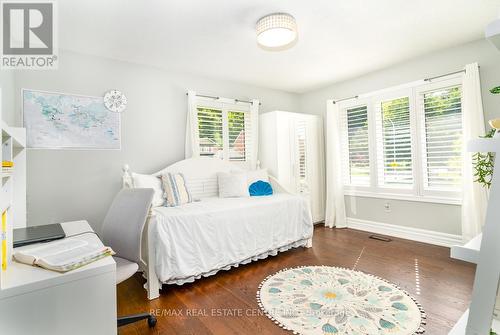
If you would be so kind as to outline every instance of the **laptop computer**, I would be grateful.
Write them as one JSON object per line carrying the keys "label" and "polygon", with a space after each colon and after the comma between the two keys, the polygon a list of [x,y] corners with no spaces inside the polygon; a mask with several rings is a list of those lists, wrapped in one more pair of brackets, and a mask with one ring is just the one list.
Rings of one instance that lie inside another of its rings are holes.
{"label": "laptop computer", "polygon": [[14,248],[36,243],[53,241],[54,240],[61,239],[66,236],[62,227],[61,224],[48,224],[50,225],[30,226],[30,227],[14,229],[13,232],[13,246]]}

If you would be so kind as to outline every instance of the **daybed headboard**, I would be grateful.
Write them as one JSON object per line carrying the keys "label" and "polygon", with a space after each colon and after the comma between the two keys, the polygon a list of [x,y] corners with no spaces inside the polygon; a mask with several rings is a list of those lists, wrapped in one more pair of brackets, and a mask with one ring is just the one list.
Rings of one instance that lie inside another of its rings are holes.
{"label": "daybed headboard", "polygon": [[[213,158],[203,157],[205,158],[191,158],[179,161],[153,174],[153,175],[158,176],[166,172],[177,173],[182,173],[185,178],[187,186],[193,198],[202,198],[218,196],[218,191],[217,172],[226,172],[243,170],[241,167],[233,163]],[[123,186],[127,188],[133,187],[133,179],[128,164],[123,167],[124,174],[123,177]]]}

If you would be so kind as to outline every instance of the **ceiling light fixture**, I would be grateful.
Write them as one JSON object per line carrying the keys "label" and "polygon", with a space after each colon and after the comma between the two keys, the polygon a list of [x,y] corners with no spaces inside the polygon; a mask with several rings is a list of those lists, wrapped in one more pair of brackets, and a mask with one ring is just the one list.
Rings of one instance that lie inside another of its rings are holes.
{"label": "ceiling light fixture", "polygon": [[274,50],[282,50],[292,46],[297,40],[298,33],[297,32],[297,26],[295,18],[292,15],[284,13],[275,13],[265,16],[258,20],[256,27],[258,44],[265,49]]}

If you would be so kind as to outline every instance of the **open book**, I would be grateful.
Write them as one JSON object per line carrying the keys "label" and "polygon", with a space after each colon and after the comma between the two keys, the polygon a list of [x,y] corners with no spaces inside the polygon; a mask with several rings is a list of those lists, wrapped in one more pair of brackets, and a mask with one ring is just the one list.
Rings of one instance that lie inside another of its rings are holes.
{"label": "open book", "polygon": [[76,269],[97,260],[115,254],[111,248],[89,243],[83,240],[68,238],[60,241],[52,242],[26,249],[16,251],[13,256],[16,261],[22,263],[35,266],[39,266],[46,269],[61,272],[65,272]]}

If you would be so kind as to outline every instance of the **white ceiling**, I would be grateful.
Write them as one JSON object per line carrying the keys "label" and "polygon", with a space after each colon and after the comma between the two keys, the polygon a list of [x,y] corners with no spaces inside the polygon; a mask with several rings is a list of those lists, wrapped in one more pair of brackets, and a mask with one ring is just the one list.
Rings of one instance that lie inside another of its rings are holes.
{"label": "white ceiling", "polygon": [[[60,47],[74,51],[156,66],[170,70],[195,74],[294,92],[304,92],[324,85],[370,72],[419,55],[482,38],[485,25],[496,18],[500,5],[500,0],[269,0],[59,0]],[[256,46],[255,23],[260,17],[276,11],[288,12],[297,18],[300,41],[291,49],[279,52],[266,51]]]}

